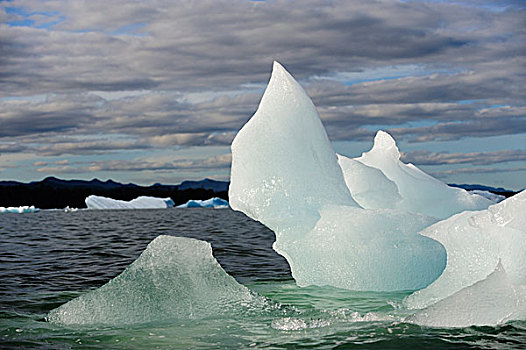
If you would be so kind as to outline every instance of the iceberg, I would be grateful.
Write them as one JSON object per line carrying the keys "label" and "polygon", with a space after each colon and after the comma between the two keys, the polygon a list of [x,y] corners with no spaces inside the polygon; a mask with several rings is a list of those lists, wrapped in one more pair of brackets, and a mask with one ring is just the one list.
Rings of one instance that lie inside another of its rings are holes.
{"label": "iceberg", "polygon": [[0,207],[0,213],[31,213],[38,212],[41,210],[38,208],[34,208],[36,207],[32,205],[33,206],[8,207]]}
{"label": "iceberg", "polygon": [[181,319],[201,319],[207,317],[235,316],[247,312],[264,309],[270,304],[267,299],[252,292],[226,273],[212,255],[212,249],[209,243],[191,238],[167,236],[163,235],[153,240],[139,257],[119,275],[101,287],[78,297],[49,312],[47,318],[49,322],[66,325],[124,325]]}
{"label": "iceberg", "polygon": [[410,321],[421,325],[433,327],[466,327],[474,325],[481,326],[502,324],[511,320],[522,319],[526,314],[526,288],[513,285],[500,261],[494,271],[484,279],[475,283],[436,303],[418,312],[410,318]]}
{"label": "iceberg", "polygon": [[229,208],[229,204],[226,200],[216,197],[214,197],[207,200],[190,200],[185,203],[178,206],[175,208],[214,208],[216,209]]}
{"label": "iceberg", "polygon": [[88,209],[149,209],[166,208],[173,207],[175,202],[170,198],[158,198],[154,197],[142,196],[136,198],[130,201],[117,200],[101,196],[91,195],[84,200]]}
{"label": "iceberg", "polygon": [[[373,146],[370,151],[363,153],[361,157],[355,158],[355,163],[353,167],[346,166],[349,162],[342,156],[340,162],[346,177],[346,181],[352,193],[358,191],[361,197],[367,197],[370,191],[372,196],[375,200],[381,191],[385,191],[384,201],[378,204],[376,200],[371,203],[361,201],[366,209],[385,208],[384,202],[388,203],[391,207],[406,211],[423,214],[441,219],[447,218],[454,214],[467,210],[478,210],[486,208],[494,202],[482,196],[470,193],[463,189],[449,186],[424,172],[411,163],[407,164],[400,161],[400,153],[395,141],[387,132],[381,130],[376,133]],[[398,197],[390,184],[378,174],[372,174],[369,169],[357,166],[359,163],[378,170],[388,179],[396,185]],[[370,190],[363,194],[366,189]]]}
{"label": "iceberg", "polygon": [[398,206],[402,199],[395,182],[386,177],[382,171],[376,168],[366,165],[358,160],[346,157],[338,154],[338,162],[343,172],[346,184],[350,191],[352,196],[357,203],[364,208],[371,209],[381,209],[394,208]]}
{"label": "iceberg", "polygon": [[423,230],[421,234],[440,242],[447,249],[447,265],[440,278],[425,289],[417,291],[408,297],[404,303],[410,308],[422,308],[448,297],[462,289],[482,280],[491,273],[499,261],[509,277],[510,282],[517,286],[526,285],[526,210],[526,190],[525,190],[497,204],[492,205],[488,209],[479,211],[468,211],[455,215],[448,219],[439,222]]}
{"label": "iceberg", "polygon": [[474,194],[484,197],[488,199],[494,203],[498,203],[506,199],[506,196],[493,193],[489,191],[481,190],[470,190],[467,192]]}
{"label": "iceberg", "polygon": [[[435,222],[435,218],[417,213],[410,213],[389,207],[365,209],[353,198],[352,193],[346,183],[346,179],[313,103],[302,88],[280,64],[275,62],[269,83],[256,112],[237,134],[232,144],[232,162],[229,195],[231,207],[264,224],[275,232],[276,238],[273,248],[286,258],[298,286],[326,285],[355,290],[381,291],[419,289],[429,285],[442,273],[446,263],[445,248],[435,240],[419,235],[418,231]],[[371,180],[380,179],[391,195],[399,200],[404,200],[395,190],[396,181],[389,179],[372,166],[351,161],[349,167],[360,169],[363,173],[372,174]],[[373,204],[382,201],[380,193],[365,200]],[[369,187],[372,193],[376,183],[371,183]]]}

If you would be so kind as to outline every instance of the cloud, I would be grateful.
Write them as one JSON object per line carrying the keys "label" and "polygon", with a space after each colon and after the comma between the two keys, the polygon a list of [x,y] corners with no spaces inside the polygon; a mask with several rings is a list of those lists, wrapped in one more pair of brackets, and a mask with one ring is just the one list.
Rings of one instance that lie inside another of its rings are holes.
{"label": "cloud", "polygon": [[500,150],[502,151],[484,152],[458,153],[439,152],[419,151],[414,151],[402,154],[402,161],[416,164],[420,166],[425,165],[463,164],[484,165],[488,165],[498,163],[507,162],[526,161],[526,150]]}
{"label": "cloud", "polygon": [[[416,142],[459,140],[463,138],[526,133],[526,102],[523,91],[526,30],[525,7],[514,1],[484,3],[468,1],[336,1],[304,0],[301,7],[288,1],[204,0],[185,2],[162,0],[138,1],[64,1],[14,0],[0,5],[0,154],[34,153],[38,156],[89,155],[95,157],[108,153],[229,144],[236,133],[255,111],[268,78],[273,60],[279,60],[302,84],[313,98],[331,140],[363,140],[372,137],[375,129],[386,129],[398,138]],[[57,172],[79,170],[79,164],[53,164]],[[163,168],[162,164],[152,162],[144,164]]]}
{"label": "cloud", "polygon": [[467,168],[451,169],[442,171],[434,172],[430,172],[431,175],[436,177],[441,178],[447,177],[452,175],[471,174],[489,174],[506,173],[519,172],[526,171],[526,166],[518,166],[520,167],[507,168],[485,167],[475,167]]}
{"label": "cloud", "polygon": [[[92,162],[86,165],[81,163],[71,164],[60,162],[55,162],[55,166],[47,166],[47,164],[42,164],[43,166],[36,169],[37,172],[55,174],[69,174],[107,171],[114,172],[140,172],[144,171],[167,172],[182,170],[187,170],[200,171],[210,169],[229,169],[231,164],[231,154],[225,154],[203,159],[183,159],[170,162],[155,162],[144,160],[120,160],[98,161]],[[34,163],[35,167],[41,165]]]}

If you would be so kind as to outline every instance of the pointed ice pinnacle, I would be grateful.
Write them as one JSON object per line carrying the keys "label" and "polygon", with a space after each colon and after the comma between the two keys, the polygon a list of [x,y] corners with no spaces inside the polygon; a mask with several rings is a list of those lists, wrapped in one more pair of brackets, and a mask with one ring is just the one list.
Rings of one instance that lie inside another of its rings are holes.
{"label": "pointed ice pinnacle", "polygon": [[303,89],[278,62],[274,62],[272,75],[257,111],[239,132],[232,144],[233,157],[232,161],[231,184],[229,190],[229,199],[231,207],[243,212],[253,219],[263,222],[269,227],[274,230],[284,227],[303,225],[312,228],[319,217],[317,208],[329,204],[358,206],[351,196],[345,182],[335,154],[314,105]]}
{"label": "pointed ice pinnacle", "polygon": [[[401,198],[386,197],[385,200],[393,203],[395,208],[410,212],[419,213],[442,219],[465,210],[478,210],[486,208],[493,203],[482,196],[471,194],[463,189],[451,187],[427,174],[412,164],[406,164],[400,161],[400,153],[394,139],[387,133],[381,130],[376,133],[373,146],[370,151],[363,153],[361,157],[354,159],[368,166],[380,170],[387,178],[395,183]],[[360,176],[352,173],[346,177]]]}
{"label": "pointed ice pinnacle", "polygon": [[[279,63],[275,62],[271,78],[257,111],[239,132],[232,144],[232,165],[229,195],[231,208],[241,211],[271,228],[276,234],[275,250],[286,258],[298,285],[331,285],[337,287],[358,290],[396,290],[417,289],[425,287],[439,276],[445,265],[445,250],[439,243],[416,233],[437,220],[418,214],[412,214],[396,210],[364,210],[352,198],[342,172],[314,105],[303,89]],[[382,177],[377,170],[368,169]]]}

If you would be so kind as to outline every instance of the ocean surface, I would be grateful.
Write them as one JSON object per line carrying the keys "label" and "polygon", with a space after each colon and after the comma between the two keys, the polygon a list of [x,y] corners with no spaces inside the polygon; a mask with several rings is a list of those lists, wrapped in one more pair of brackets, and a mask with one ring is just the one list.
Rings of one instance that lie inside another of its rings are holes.
{"label": "ocean surface", "polygon": [[[81,349],[187,349],[254,348],[277,349],[287,348],[448,349],[476,348],[499,349],[526,349],[526,322],[515,322],[495,327],[472,327],[460,329],[442,329],[421,327],[404,321],[406,315],[397,305],[412,291],[391,293],[354,292],[326,287],[299,288],[295,284],[285,259],[272,250],[273,232],[242,214],[228,209],[164,209],[154,210],[79,211],[67,213],[59,210],[22,214],[0,214],[0,348]],[[235,316],[223,316],[131,326],[65,327],[46,322],[45,317],[49,311],[88,291],[98,288],[120,273],[139,256],[149,242],[159,235],[185,236],[211,242],[214,255],[225,271],[250,289],[283,305],[279,310]]]}

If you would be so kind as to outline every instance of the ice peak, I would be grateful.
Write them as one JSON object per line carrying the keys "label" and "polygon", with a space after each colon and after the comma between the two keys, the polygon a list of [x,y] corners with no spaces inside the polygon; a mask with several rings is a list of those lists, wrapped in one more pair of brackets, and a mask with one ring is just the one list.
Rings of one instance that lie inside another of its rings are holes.
{"label": "ice peak", "polygon": [[273,61],[273,68],[269,84],[269,86],[276,84],[280,84],[277,86],[296,86],[303,90],[299,85],[294,78],[278,61]]}
{"label": "ice peak", "polygon": [[388,133],[382,130],[379,130],[376,135],[374,139],[374,143],[372,151],[380,151],[380,150],[384,153],[390,154],[394,156],[398,159],[400,158],[399,150],[393,137]]}

